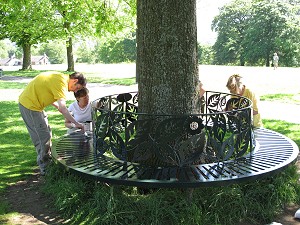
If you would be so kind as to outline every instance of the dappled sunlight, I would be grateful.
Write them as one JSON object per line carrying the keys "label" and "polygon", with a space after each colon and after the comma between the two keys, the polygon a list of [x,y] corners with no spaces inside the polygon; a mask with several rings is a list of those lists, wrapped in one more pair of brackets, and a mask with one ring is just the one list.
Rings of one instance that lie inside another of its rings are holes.
{"label": "dappled sunlight", "polygon": [[[32,174],[38,177],[37,173],[36,154],[25,125],[20,115],[17,100],[20,89],[16,89],[12,92],[8,89],[0,93],[1,106],[0,125],[1,126],[0,133],[1,137],[0,142],[0,193],[13,187],[21,187],[22,195],[18,192],[16,196],[26,196],[24,182],[30,179]],[[247,83],[260,95],[279,93],[285,93],[292,96],[299,96],[300,90],[299,82],[300,84],[299,68],[279,68],[276,72],[272,68],[256,67],[207,66],[200,65],[199,73],[200,79],[204,84],[206,90],[223,91],[227,92],[225,85],[228,77],[234,73],[239,73],[247,79]],[[145,211],[149,211],[143,216],[149,216],[149,212],[156,207],[162,208],[167,206],[160,204],[164,203],[175,202],[182,197],[182,192],[179,191],[177,196],[171,189],[165,192],[158,191],[150,195],[140,195],[135,189],[131,194],[127,191],[129,188],[116,190],[115,196],[119,196],[122,192],[122,198],[125,198],[126,206],[139,204],[139,208],[144,207]],[[292,116],[288,110],[284,113],[282,117],[277,102],[273,103],[275,109],[266,105],[266,114],[262,115],[264,122],[264,126],[268,129],[278,132],[288,137],[294,141],[300,147],[300,123],[290,123],[285,120],[274,120],[277,119],[285,119]],[[64,118],[54,107],[50,106],[46,110],[53,135],[53,143],[55,144],[60,137],[65,134],[67,130],[64,125]],[[92,83],[90,87],[91,96],[99,97],[121,91],[131,91],[137,87],[117,87],[114,85],[104,85],[97,83]],[[212,201],[219,194],[214,194],[205,189],[197,189],[194,202],[199,202],[199,205],[206,201]],[[97,194],[97,198],[89,201],[100,205],[107,204],[109,196],[110,189],[106,188]],[[124,71],[127,72],[122,75],[132,77],[132,72],[126,70],[126,65],[119,66],[113,65],[108,68],[115,67],[107,77],[114,73],[116,77]],[[55,222],[60,221],[54,217],[48,217],[42,213],[36,213],[34,217],[39,218],[43,221]],[[88,217],[93,218],[92,215],[98,215],[100,209],[91,204],[91,207],[87,206]],[[21,215],[15,218],[22,220],[24,215],[30,212],[24,208],[16,211]],[[239,192],[235,192],[233,188],[230,193],[239,201]],[[74,101],[73,93],[69,93],[70,100],[67,102],[67,106]],[[58,179],[58,175],[54,173],[53,178],[46,177],[46,179],[56,179],[51,181],[53,184]],[[79,222],[82,215],[82,210],[77,214]],[[158,202],[154,202],[153,198],[159,194]],[[226,207],[222,207],[221,211],[227,214]],[[100,185],[93,183],[90,186],[97,186],[99,191]],[[259,193],[258,184],[252,184],[257,186],[254,189]],[[93,189],[88,186],[88,191],[81,189],[88,193]],[[178,204],[174,204],[174,210],[178,210]],[[98,74],[94,72],[89,68],[94,77]],[[211,212],[208,208],[207,216],[209,217]],[[295,116],[299,117],[295,107]],[[57,185],[61,187],[62,179]],[[271,185],[260,185],[265,188]],[[55,189],[56,193],[62,189]],[[77,180],[73,185],[78,185]],[[63,180],[68,179],[64,175]],[[70,207],[76,205],[70,203]],[[184,211],[185,207],[183,213],[189,213],[188,211]],[[201,211],[197,207],[197,212]],[[219,214],[219,209],[215,212]]]}
{"label": "dappled sunlight", "polygon": [[282,134],[293,140],[299,147],[300,145],[300,124],[294,123],[287,123],[286,121],[280,120],[276,120],[264,119],[263,121],[267,129],[270,129]]}

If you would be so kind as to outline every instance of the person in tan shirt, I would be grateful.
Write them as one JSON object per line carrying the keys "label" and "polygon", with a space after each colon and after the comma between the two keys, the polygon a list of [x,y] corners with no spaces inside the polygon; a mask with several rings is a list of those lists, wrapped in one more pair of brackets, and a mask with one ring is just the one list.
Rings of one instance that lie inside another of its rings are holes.
{"label": "person in tan shirt", "polygon": [[263,125],[260,113],[258,107],[259,100],[253,92],[242,83],[242,78],[239,74],[235,74],[231,76],[230,76],[226,85],[227,88],[229,89],[230,93],[245,97],[251,100],[253,104],[253,123],[254,127],[263,127]]}

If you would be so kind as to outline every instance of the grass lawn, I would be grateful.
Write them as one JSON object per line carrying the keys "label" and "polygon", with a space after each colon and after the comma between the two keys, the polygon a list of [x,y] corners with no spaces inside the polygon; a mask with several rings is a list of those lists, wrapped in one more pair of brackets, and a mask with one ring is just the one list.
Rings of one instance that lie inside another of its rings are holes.
{"label": "grass lawn", "polygon": [[[84,74],[88,80],[89,83],[95,83],[112,84],[127,85],[131,85],[135,84],[136,77],[116,78],[110,78],[102,77],[97,74],[93,72],[85,72]],[[42,72],[45,72],[45,70],[35,70],[31,71],[5,71],[5,76],[23,77],[26,78],[33,78],[37,75]],[[15,85],[17,89],[18,88],[25,84],[14,82],[8,82],[8,84],[2,84],[7,82],[3,81],[0,80],[0,89],[2,89],[1,85],[2,86],[6,86],[6,88],[15,88]],[[70,74],[70,72],[62,71],[58,71],[60,72]],[[11,87],[8,85],[11,84],[13,85]],[[15,84],[13,84],[11,83],[15,83]]]}
{"label": "grass lawn", "polygon": [[[148,195],[140,195],[135,187],[116,187],[84,180],[78,177],[69,174],[54,164],[45,179],[46,183],[43,188],[45,193],[53,200],[53,206],[61,211],[63,216],[70,219],[69,224],[169,224],[229,225],[238,224],[243,220],[260,224],[265,224],[272,221],[285,204],[293,203],[300,204],[300,186],[298,181],[299,177],[296,166],[292,165],[278,175],[261,180],[238,185],[214,188],[199,188],[194,191],[192,204],[187,203],[185,194],[182,190],[166,189],[158,190]],[[24,124],[19,113],[17,102],[11,101],[1,101],[0,105],[1,109],[0,120],[0,165],[0,195],[4,193],[8,186],[26,178],[36,167],[36,154]],[[265,127],[283,134],[295,141],[300,147],[300,125],[276,120],[263,120]],[[47,107],[50,125],[53,131],[53,143],[66,132],[63,116],[52,107]],[[4,201],[0,203],[0,224],[11,212]],[[11,88],[22,89],[24,84],[0,81],[0,89]],[[280,100],[291,101],[292,95],[280,94],[275,98],[266,95],[266,99]],[[118,80],[117,83],[128,82],[124,80]],[[35,72],[27,75],[25,76],[34,76]]]}

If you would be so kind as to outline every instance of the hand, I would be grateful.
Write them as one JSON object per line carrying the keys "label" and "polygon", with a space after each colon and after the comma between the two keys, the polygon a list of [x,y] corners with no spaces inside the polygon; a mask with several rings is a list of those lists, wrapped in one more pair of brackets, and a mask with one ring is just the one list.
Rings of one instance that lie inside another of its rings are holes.
{"label": "hand", "polygon": [[78,123],[78,121],[75,125],[75,127],[81,129],[81,132],[85,133],[83,132],[85,132],[84,127],[85,126],[81,123]]}

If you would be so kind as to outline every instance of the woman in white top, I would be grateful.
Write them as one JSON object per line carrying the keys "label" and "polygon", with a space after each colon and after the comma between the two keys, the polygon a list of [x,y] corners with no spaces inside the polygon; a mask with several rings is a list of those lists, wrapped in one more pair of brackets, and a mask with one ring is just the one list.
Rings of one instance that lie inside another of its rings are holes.
{"label": "woman in white top", "polygon": [[[70,105],[68,109],[73,116],[75,120],[81,123],[91,122],[92,120],[91,109],[91,105],[89,101],[89,93],[88,89],[85,87],[73,94],[75,95],[76,101],[75,101]],[[77,130],[77,129],[72,122],[65,119],[65,126],[70,129],[68,129],[67,133],[71,133]]]}

